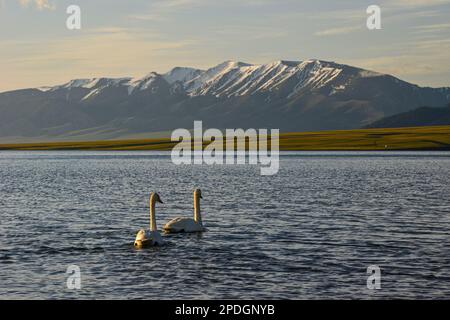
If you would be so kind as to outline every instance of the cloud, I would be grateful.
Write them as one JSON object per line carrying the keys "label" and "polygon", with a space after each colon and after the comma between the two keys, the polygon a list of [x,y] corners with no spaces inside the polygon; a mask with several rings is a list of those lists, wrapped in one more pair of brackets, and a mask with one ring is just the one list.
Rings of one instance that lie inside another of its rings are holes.
{"label": "cloud", "polygon": [[434,40],[414,41],[408,42],[401,45],[402,50],[395,54],[387,54],[382,52],[377,56],[365,58],[345,59],[342,62],[393,75],[399,77],[408,81],[419,82],[423,85],[431,85],[431,82],[424,83],[422,79],[427,78],[429,79],[436,78],[435,86],[449,86],[448,80],[450,73],[450,65],[448,57],[448,53],[450,50],[450,39],[445,40],[441,39],[432,39]]}
{"label": "cloud", "polygon": [[164,21],[167,19],[159,14],[152,13],[148,13],[146,14],[134,14],[128,15],[129,20],[130,19],[142,21]]}
{"label": "cloud", "polygon": [[200,5],[208,5],[212,4],[204,1],[206,0],[156,0],[148,2],[147,8],[148,7],[147,11],[129,14],[127,16],[128,19],[139,21],[152,22],[160,22],[169,20],[170,15],[178,12],[187,8],[194,8]]}
{"label": "cloud", "polygon": [[149,21],[163,21],[167,20],[167,16],[173,14],[182,13],[186,10],[195,9],[199,9],[214,8],[218,10],[222,8],[232,8],[238,11],[238,8],[261,7],[273,5],[278,5],[279,1],[275,0],[244,0],[246,1],[238,0],[216,1],[206,0],[151,0],[147,6],[148,8],[147,12],[140,12],[128,15],[128,18],[136,20]]}
{"label": "cloud", "polygon": [[450,3],[450,0],[397,0],[393,1],[390,1],[389,4],[393,6],[400,7],[415,8],[428,7],[446,4]]}
{"label": "cloud", "polygon": [[189,6],[189,7],[194,5],[201,4],[205,1],[202,0],[165,0],[161,1],[157,1],[153,2],[152,1],[151,8],[156,9],[177,9],[183,7]]}
{"label": "cloud", "polygon": [[222,36],[226,36],[231,37],[234,39],[245,37],[244,38],[256,40],[268,39],[288,37],[288,31],[278,28],[256,25],[250,25],[252,26],[235,24],[226,28],[219,27],[212,29],[217,35]]}
{"label": "cloud", "polygon": [[234,7],[239,6],[261,6],[273,4],[279,2],[272,0],[248,0],[244,1],[238,0],[228,0],[222,3],[208,0],[161,0],[157,1],[153,1],[151,6],[152,8],[167,9],[176,9],[180,8],[196,6],[200,5],[204,6],[208,5],[213,6],[224,6],[229,5]]}
{"label": "cloud", "polygon": [[35,5],[38,10],[53,10],[55,9],[55,5],[49,2],[49,0],[19,0],[21,6],[24,7],[28,7],[33,4]]}
{"label": "cloud", "polygon": [[450,30],[450,23],[444,23],[440,24],[436,24],[428,25],[416,26],[412,28],[415,29],[417,33],[435,33],[439,32],[446,31]]}
{"label": "cloud", "polygon": [[362,29],[362,27],[360,26],[349,26],[347,27],[342,27],[332,28],[316,32],[315,35],[320,36],[330,36],[346,34],[352,33],[358,31]]}

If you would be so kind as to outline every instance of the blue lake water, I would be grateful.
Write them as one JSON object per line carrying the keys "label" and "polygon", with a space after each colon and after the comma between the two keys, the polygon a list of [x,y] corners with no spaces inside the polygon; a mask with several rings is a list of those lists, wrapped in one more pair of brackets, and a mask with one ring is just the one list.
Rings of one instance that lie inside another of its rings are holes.
{"label": "blue lake water", "polygon": [[[0,299],[60,299],[64,298],[129,299],[305,299],[450,298],[450,153],[404,152],[316,152],[282,153],[279,173],[274,176],[260,176],[259,167],[247,165],[221,166],[175,166],[167,153],[135,152],[0,152]],[[202,234],[164,236],[167,246],[138,250],[132,246],[138,229],[148,227],[149,214],[148,196],[151,191],[158,191],[164,203],[156,207],[158,228],[175,216],[193,216],[193,187],[201,187],[203,218],[208,230]],[[366,285],[368,265],[378,265],[381,269],[381,290],[369,290]],[[68,265],[78,265],[81,271],[81,290],[69,290],[66,285]]]}

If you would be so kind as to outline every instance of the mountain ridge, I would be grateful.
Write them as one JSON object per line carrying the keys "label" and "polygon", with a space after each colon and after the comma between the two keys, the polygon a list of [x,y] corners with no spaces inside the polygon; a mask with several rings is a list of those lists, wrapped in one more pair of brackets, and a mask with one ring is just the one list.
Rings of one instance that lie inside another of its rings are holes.
{"label": "mountain ridge", "polygon": [[227,61],[205,70],[186,67],[176,67],[163,74],[151,72],[142,77],[100,78],[74,79],[58,86],[24,89],[0,93],[0,138],[4,141],[11,137],[23,137],[24,141],[40,137],[52,140],[62,140],[75,137],[82,131],[84,139],[115,139],[128,135],[167,131],[179,128],[191,128],[194,120],[203,120],[205,127],[226,128],[242,127],[265,128],[278,128],[282,131],[310,131],[360,128],[384,117],[411,110],[422,105],[441,106],[450,102],[450,87],[430,88],[408,83],[393,76],[334,62],[312,59],[302,61],[290,61],[280,60],[265,64],[257,65],[236,61]]}
{"label": "mountain ridge", "polygon": [[[95,78],[87,78],[73,79],[65,83],[60,85],[41,87],[35,88],[44,91],[55,90],[63,88],[81,88],[94,89],[98,83],[102,83],[107,82],[115,84],[124,84],[128,82],[135,83],[154,77],[163,77],[170,85],[181,81],[186,87],[187,91],[192,93],[192,95],[199,95],[210,92],[206,91],[195,92],[199,88],[194,83],[198,82],[202,85],[209,84],[210,86],[215,82],[220,81],[222,77],[227,76],[231,73],[242,76],[240,80],[244,80],[246,77],[251,76],[251,80],[255,81],[255,74],[266,75],[272,71],[277,71],[283,75],[281,80],[285,80],[291,76],[296,72],[302,71],[307,72],[313,72],[318,69],[322,63],[326,70],[332,66],[335,68],[334,73],[340,73],[339,67],[350,67],[350,66],[339,64],[333,62],[315,59],[310,59],[303,61],[295,61],[279,60],[266,64],[252,64],[244,62],[228,60],[213,67],[205,70],[189,67],[175,67],[165,73],[151,72],[142,77],[127,77],[109,78],[105,77]],[[350,68],[359,69],[364,76],[384,76],[384,74],[354,67]],[[265,83],[260,89],[272,88],[269,83]],[[240,96],[247,92],[239,92]],[[218,91],[217,95],[221,95]]]}

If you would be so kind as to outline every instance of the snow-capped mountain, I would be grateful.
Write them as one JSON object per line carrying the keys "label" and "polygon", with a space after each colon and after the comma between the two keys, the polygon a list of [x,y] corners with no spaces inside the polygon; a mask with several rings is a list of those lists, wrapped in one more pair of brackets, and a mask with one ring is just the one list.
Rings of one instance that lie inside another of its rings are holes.
{"label": "snow-capped mountain", "polygon": [[292,97],[303,88],[308,87],[314,90],[320,89],[335,79],[332,94],[344,89],[354,77],[369,77],[384,76],[381,74],[365,70],[348,72],[339,78],[346,66],[317,60],[309,60],[304,62],[288,61],[277,61],[269,64],[259,65],[253,65],[241,62],[227,61],[207,70],[177,67],[162,75],[152,72],[142,78],[122,78],[112,79],[104,78],[82,79],[72,80],[65,84],[53,87],[39,88],[43,91],[53,91],[61,89],[83,88],[91,90],[85,98],[89,97],[108,87],[127,87],[128,94],[132,94],[135,89],[144,90],[152,87],[152,83],[161,77],[170,85],[180,85],[190,96],[211,95],[218,97],[227,97],[238,96],[276,90],[288,81],[296,83],[288,97]]}
{"label": "snow-capped mountain", "polygon": [[172,84],[178,81],[182,83],[186,83],[199,76],[205,72],[203,70],[191,68],[176,67],[164,75],[163,74],[164,79],[169,83]]}
{"label": "snow-capped mountain", "polygon": [[261,65],[252,65],[239,62],[235,62],[229,61],[201,73],[197,76],[183,83],[185,89],[191,96],[211,94],[210,95],[231,97],[267,91],[277,90],[285,82],[290,79],[297,81],[290,96],[294,95],[298,90],[309,85],[316,89],[321,87],[339,75],[343,70],[338,66],[316,60],[310,60],[303,62],[277,61],[269,64]]}
{"label": "snow-capped mountain", "polygon": [[231,61],[227,61],[206,70],[183,67],[177,67],[164,74],[151,72],[142,77],[75,79],[61,85],[0,93],[0,137],[39,137],[43,139],[64,139],[70,136],[81,139],[114,138],[136,133],[170,130],[180,127],[190,128],[193,120],[203,120],[208,126],[221,128],[238,127],[279,128],[283,131],[295,131],[358,128],[386,116],[411,110],[423,105],[434,106],[446,105],[450,100],[450,88],[423,88],[403,81],[391,76],[337,63],[318,60],[301,61],[280,61],[259,65]]}

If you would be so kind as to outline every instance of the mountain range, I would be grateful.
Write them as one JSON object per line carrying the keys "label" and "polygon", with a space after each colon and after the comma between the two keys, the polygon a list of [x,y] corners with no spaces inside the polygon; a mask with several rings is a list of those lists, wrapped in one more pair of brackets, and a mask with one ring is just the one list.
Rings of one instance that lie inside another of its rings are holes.
{"label": "mountain range", "polygon": [[147,136],[152,133],[166,134],[176,128],[192,128],[194,120],[203,120],[204,127],[225,128],[279,128],[282,132],[348,129],[364,127],[384,117],[410,111],[421,106],[442,106],[450,102],[450,88],[437,88],[421,87],[401,80],[393,76],[338,63],[312,59],[305,61],[278,61],[261,65],[230,61],[225,62],[206,70],[183,67],[177,67],[164,74],[152,72],[143,77],[77,79],[58,86],[24,89],[0,93],[0,141],[16,141],[94,140]]}

